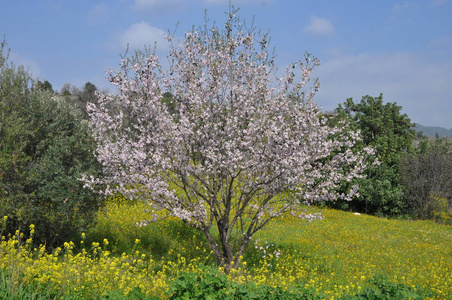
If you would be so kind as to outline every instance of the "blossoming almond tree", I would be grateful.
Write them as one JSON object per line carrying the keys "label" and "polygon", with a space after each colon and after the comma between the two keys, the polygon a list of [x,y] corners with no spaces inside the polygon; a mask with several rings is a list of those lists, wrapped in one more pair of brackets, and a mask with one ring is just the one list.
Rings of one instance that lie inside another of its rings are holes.
{"label": "blossoming almond tree", "polygon": [[[106,193],[121,193],[128,197],[144,199],[157,209],[163,209],[203,232],[219,262],[227,271],[237,266],[251,237],[273,219],[288,211],[298,211],[303,203],[311,203],[340,198],[349,199],[356,192],[356,188],[350,189],[350,193],[339,195],[336,191],[340,185],[359,175],[365,166],[363,153],[356,154],[349,150],[358,140],[358,132],[349,132],[343,135],[339,129],[326,126],[318,107],[312,99],[318,87],[317,80],[310,83],[309,76],[319,61],[307,54],[303,60],[288,66],[284,75],[276,80],[273,58],[268,53],[268,37],[244,26],[234,12],[230,13],[223,29],[213,26],[187,32],[184,41],[175,45],[172,36],[167,37],[172,49],[169,58],[172,65],[165,72],[159,64],[158,57],[152,54],[138,54],[132,58],[123,60],[119,71],[109,71],[110,81],[120,89],[117,95],[100,95],[99,103],[89,105],[92,128],[97,142],[97,156],[107,175],[101,178],[84,178],[89,186],[104,185]],[[165,92],[174,96],[169,103],[162,100]]]}

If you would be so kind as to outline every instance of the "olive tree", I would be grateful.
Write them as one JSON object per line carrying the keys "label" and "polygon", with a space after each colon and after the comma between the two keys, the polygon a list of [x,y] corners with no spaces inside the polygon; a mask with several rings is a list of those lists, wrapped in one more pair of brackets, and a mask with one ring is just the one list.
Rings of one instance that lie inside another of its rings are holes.
{"label": "olive tree", "polygon": [[81,232],[91,225],[97,208],[103,203],[99,196],[83,188],[83,183],[78,180],[82,173],[96,175],[100,172],[99,164],[93,155],[94,143],[87,121],[82,119],[81,112],[65,99],[54,95],[53,91],[38,87],[35,80],[23,66],[18,66],[10,61],[5,40],[0,45],[0,216],[8,216],[8,222],[5,234],[9,233],[13,234],[17,230],[26,232],[31,224],[37,225],[33,241],[38,245],[45,244],[49,248],[56,247],[71,239],[78,238]]}
{"label": "olive tree", "polygon": [[[318,61],[310,55],[288,66],[283,77],[276,78],[274,59],[268,52],[268,36],[246,27],[234,13],[230,13],[224,28],[206,25],[186,33],[184,41],[177,43],[171,34],[166,38],[171,46],[169,70],[163,70],[156,55],[145,52],[122,60],[120,70],[109,72],[110,82],[118,87],[118,94],[101,95],[98,104],[89,104],[91,126],[97,143],[97,158],[102,163],[105,176],[99,178],[85,177],[88,186],[105,185],[104,193],[121,193],[126,196],[146,200],[155,209],[163,209],[204,233],[221,266],[227,271],[236,267],[251,237],[273,219],[288,211],[302,215],[301,205],[340,198],[349,199],[358,191],[355,186],[345,193],[337,193],[339,186],[360,174],[365,166],[363,155],[369,153],[369,148],[357,154],[350,150],[357,141],[359,133],[351,132],[338,136],[339,128],[327,126],[313,97],[318,88],[318,81],[308,79]],[[171,105],[161,99],[172,94]]]}

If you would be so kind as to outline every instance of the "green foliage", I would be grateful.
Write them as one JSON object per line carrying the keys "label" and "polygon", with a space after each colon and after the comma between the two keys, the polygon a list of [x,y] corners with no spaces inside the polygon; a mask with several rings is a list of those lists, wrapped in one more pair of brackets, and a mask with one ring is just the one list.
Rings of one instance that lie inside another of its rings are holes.
{"label": "green foliage", "polygon": [[140,288],[138,287],[133,288],[128,294],[124,294],[123,292],[119,290],[109,291],[104,295],[100,297],[99,298],[99,299],[104,300],[154,300],[159,300],[160,298],[156,296],[149,296],[142,292]]}
{"label": "green foliage", "polygon": [[[171,288],[177,289],[176,295],[183,291],[185,296],[192,295],[195,297],[178,297],[169,299],[216,299],[216,294],[211,291],[212,287],[216,288],[231,296],[223,299],[321,299],[325,299],[325,296],[314,289],[298,288],[291,292],[283,291],[278,288],[272,288],[265,285],[257,286],[253,284],[239,285],[233,282],[227,283],[224,278],[218,278],[218,274],[213,280],[208,277],[205,281],[191,273],[184,273],[182,276],[175,280]],[[376,300],[388,300],[423,299],[435,297],[432,293],[423,289],[398,283],[391,282],[387,276],[383,275],[379,275],[368,280],[368,286],[358,293],[354,295],[344,295],[338,298],[341,300],[357,300],[361,299]],[[237,290],[238,285],[240,292],[239,294],[230,293]],[[212,295],[212,298],[204,297],[204,295]],[[195,292],[204,288],[205,294],[201,291]],[[210,285],[207,289],[204,285]],[[212,277],[212,274],[207,275]]]}
{"label": "green foliage", "polygon": [[[279,288],[273,288],[266,285],[257,285],[253,283],[239,284],[228,279],[226,275],[213,269],[204,267],[201,274],[190,272],[182,272],[171,284],[167,297],[174,300],[187,299],[232,299],[292,300],[301,299],[310,300],[325,299],[324,295],[311,288],[297,288],[292,291],[283,290]],[[34,300],[45,299],[62,299],[66,300],[73,299],[128,300],[156,300],[161,298],[154,296],[144,294],[138,286],[134,288],[127,294],[120,290],[111,290],[102,295],[83,295],[83,292],[69,292],[64,295],[59,295],[52,291],[47,291],[46,286],[42,284],[34,284],[26,286],[20,283],[14,283],[6,271],[0,269],[0,299],[26,299]],[[391,282],[384,274],[373,278],[368,281],[369,285],[360,292],[354,295],[344,295],[338,299],[345,300],[357,300],[361,299],[376,300],[397,300],[434,298],[433,294],[422,289],[398,283]]]}
{"label": "green foliage", "polygon": [[44,243],[52,247],[77,236],[92,220],[93,214],[100,205],[100,198],[84,188],[79,179],[83,173],[97,175],[100,168],[93,154],[94,146],[87,122],[82,120],[80,112],[64,99],[56,97],[53,92],[42,88],[33,88],[33,80],[23,68],[8,62],[8,55],[2,53],[6,44],[3,42],[1,47],[0,88],[0,215],[8,215],[10,220],[8,231],[12,233],[16,229],[23,230],[31,224],[40,224],[35,236],[35,243]]}
{"label": "green foliage", "polygon": [[181,272],[178,277],[171,283],[168,295],[170,299],[176,300],[191,299],[204,299],[208,300],[221,299],[229,300],[238,299],[286,300],[295,299],[324,299],[323,295],[315,292],[315,289],[309,288],[308,289],[300,288],[291,292],[283,289],[279,287],[273,288],[266,285],[257,285],[251,282],[244,284],[239,284],[233,281],[229,280],[226,274],[218,272],[218,270],[205,268],[203,273],[198,274],[191,272]]}
{"label": "green foliage", "polygon": [[[26,285],[20,280],[20,274],[16,274],[11,272],[5,269],[0,269],[0,299],[17,300],[39,300],[62,299],[61,295],[59,295],[52,291],[50,291],[46,285],[40,284],[35,283]],[[69,297],[65,298],[63,299],[69,299]]]}
{"label": "green foliage", "polygon": [[360,187],[360,196],[354,199],[351,203],[339,202],[336,207],[346,208],[362,212],[380,215],[397,215],[403,213],[406,206],[404,199],[403,188],[400,181],[399,166],[401,154],[410,151],[415,134],[410,120],[407,115],[401,113],[401,107],[394,103],[383,103],[383,97],[381,93],[378,97],[364,96],[357,104],[350,98],[336,109],[336,121],[345,119],[349,121],[349,128],[354,130],[360,129],[363,139],[363,143],[356,148],[370,146],[375,149],[375,157],[381,164],[369,167],[366,172],[367,178],[354,180]]}
{"label": "green foliage", "polygon": [[148,296],[138,287],[133,288],[130,292],[126,293],[120,290],[112,290],[108,291],[103,295],[95,295],[86,293],[82,290],[77,292],[73,291],[69,291],[63,295],[48,287],[46,284],[34,283],[25,286],[22,281],[14,281],[14,277],[5,270],[0,270],[0,299],[17,300],[48,300],[52,299],[67,300],[90,299],[109,300],[157,300],[161,298],[154,296]]}
{"label": "green foliage", "polygon": [[162,96],[162,101],[167,107],[170,114],[176,117],[176,104],[177,104],[176,100],[173,95],[169,92],[165,92]]}
{"label": "green foliage", "polygon": [[80,112],[83,119],[88,119],[87,107],[87,103],[97,103],[97,98],[98,98],[97,94],[98,90],[96,86],[90,82],[86,82],[82,89],[80,89],[68,83],[64,84],[60,92],[60,94],[66,101],[70,103]]}
{"label": "green foliage", "polygon": [[89,82],[86,82],[83,88],[83,90],[75,94],[75,105],[79,108],[82,113],[84,119],[88,119],[87,107],[87,103],[97,103],[97,95],[96,97],[97,88],[95,85]]}
{"label": "green foliage", "polygon": [[44,91],[48,91],[53,93],[53,89],[51,83],[46,80],[43,82],[42,82],[38,80],[36,83],[34,88],[38,90]]}
{"label": "green foliage", "polygon": [[433,297],[432,293],[410,286],[398,283],[393,283],[384,275],[374,277],[368,281],[370,286],[366,288],[360,293],[354,296],[344,296],[338,299],[347,300],[358,299],[381,300],[387,300],[424,299]]}
{"label": "green foliage", "polygon": [[437,137],[433,140],[424,139],[417,144],[416,151],[404,155],[400,167],[401,177],[405,191],[407,204],[411,214],[418,218],[425,219],[448,219],[447,213],[452,209],[451,201],[452,197],[452,143],[445,139]]}

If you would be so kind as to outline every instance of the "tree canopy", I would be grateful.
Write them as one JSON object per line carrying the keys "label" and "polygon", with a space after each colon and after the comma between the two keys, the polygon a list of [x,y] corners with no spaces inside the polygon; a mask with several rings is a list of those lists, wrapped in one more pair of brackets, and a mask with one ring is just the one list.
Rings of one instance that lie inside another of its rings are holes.
{"label": "tree canopy", "polygon": [[415,134],[410,118],[401,112],[401,107],[394,102],[384,103],[382,93],[377,97],[363,96],[360,102],[354,102],[352,98],[347,99],[344,103],[339,105],[335,112],[337,114],[336,119],[349,119],[350,130],[360,130],[362,137],[362,143],[357,145],[358,148],[369,147],[375,148],[375,158],[381,163],[373,165],[366,170],[367,177],[355,180],[360,186],[360,196],[353,199],[351,203],[344,203],[355,210],[367,213],[390,215],[394,215],[402,213],[405,207],[403,188],[400,182],[399,165],[402,154],[410,151]]}

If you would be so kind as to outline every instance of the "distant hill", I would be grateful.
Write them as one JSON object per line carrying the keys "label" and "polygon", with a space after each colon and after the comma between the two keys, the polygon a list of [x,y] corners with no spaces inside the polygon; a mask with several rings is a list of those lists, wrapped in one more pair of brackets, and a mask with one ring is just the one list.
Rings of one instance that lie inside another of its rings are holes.
{"label": "distant hill", "polygon": [[452,129],[448,129],[441,127],[424,126],[420,124],[416,123],[415,122],[415,127],[412,128],[417,132],[421,131],[425,134],[424,135],[431,137],[435,137],[436,133],[440,134],[439,135],[439,137],[452,137]]}

